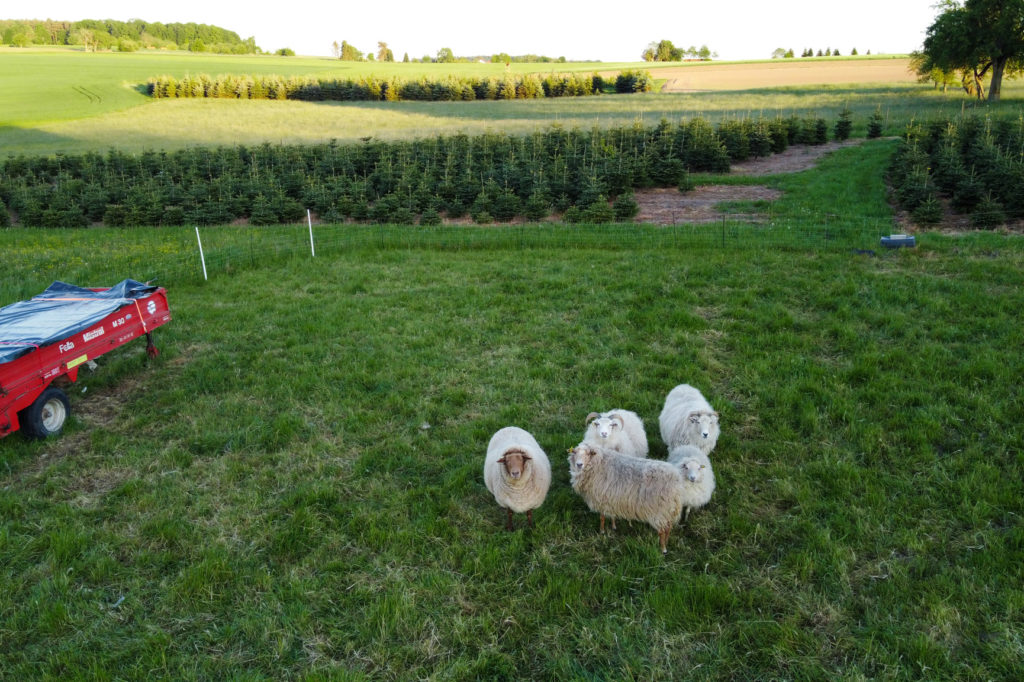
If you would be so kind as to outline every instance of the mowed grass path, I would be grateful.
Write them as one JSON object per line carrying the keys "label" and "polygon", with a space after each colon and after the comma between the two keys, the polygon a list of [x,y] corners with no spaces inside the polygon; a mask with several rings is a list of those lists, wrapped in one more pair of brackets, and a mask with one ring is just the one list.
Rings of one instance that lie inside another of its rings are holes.
{"label": "mowed grass path", "polygon": [[[917,249],[868,257],[833,251],[606,248],[479,250],[361,248],[313,260],[307,257],[170,288],[174,320],[157,334],[162,356],[143,367],[141,346],[103,357],[99,373],[83,376],[72,395],[77,418],[61,438],[47,442],[0,440],[0,677],[444,679],[1014,678],[1021,666],[1024,463],[1019,379],[1024,369],[1018,312],[1024,307],[1024,250],[1016,239],[926,237]],[[581,437],[584,416],[592,409],[633,408],[645,419],[654,457],[665,457],[656,419],[667,390],[683,380],[700,386],[722,415],[723,435],[713,457],[719,487],[710,505],[677,530],[663,559],[651,528],[628,523],[606,538],[569,486],[563,451]],[[529,428],[548,452],[556,475],[534,529],[509,533],[480,476],[489,435],[509,423]],[[40,249],[59,256],[60,233],[40,232]],[[88,240],[77,239],[72,257],[88,260]]]}

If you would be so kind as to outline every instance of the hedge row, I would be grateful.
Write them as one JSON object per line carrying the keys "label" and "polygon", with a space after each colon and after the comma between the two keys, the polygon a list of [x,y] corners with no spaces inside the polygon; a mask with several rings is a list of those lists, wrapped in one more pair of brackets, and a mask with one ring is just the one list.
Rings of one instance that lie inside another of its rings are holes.
{"label": "hedge row", "polygon": [[910,126],[904,136],[890,166],[890,182],[897,200],[902,208],[910,212],[917,223],[926,225],[938,223],[946,212],[942,199],[954,213],[970,216],[973,225],[980,228],[992,228],[1011,220],[1024,220],[1024,119],[994,119],[969,116],[957,119],[940,118]]}
{"label": "hedge row", "polygon": [[[596,74],[509,75],[503,78],[459,77],[403,79],[368,76],[352,79],[328,79],[308,76],[244,75],[191,75],[181,78],[165,75],[150,78],[146,85],[148,94],[155,98],[210,98],[327,101],[462,101],[599,95],[612,85]],[[617,79],[614,85],[617,92],[642,92],[651,90],[651,75],[646,72],[627,72]]]}
{"label": "hedge row", "polygon": [[0,222],[10,222],[9,208],[20,225],[50,227],[145,225],[225,224],[242,218],[259,225],[301,220],[309,207],[325,222],[352,220],[410,224],[471,215],[482,222],[523,216],[534,221],[559,211],[565,220],[584,219],[592,222],[632,216],[636,209],[631,197],[635,188],[686,186],[689,172],[728,172],[731,161],[783,151],[790,143],[818,133],[825,121],[791,117],[721,122],[717,128],[703,118],[646,127],[639,124],[612,129],[566,129],[557,125],[524,137],[493,133],[473,138],[464,134],[401,142],[366,141],[354,144],[200,148],[130,155],[117,151],[48,157],[9,157],[0,168]]}

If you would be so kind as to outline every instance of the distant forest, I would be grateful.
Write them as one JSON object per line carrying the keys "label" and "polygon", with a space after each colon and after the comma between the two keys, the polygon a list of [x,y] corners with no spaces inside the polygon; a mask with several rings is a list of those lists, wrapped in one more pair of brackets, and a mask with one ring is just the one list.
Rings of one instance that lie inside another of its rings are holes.
{"label": "distant forest", "polygon": [[232,54],[262,53],[252,36],[242,40],[237,33],[216,26],[192,23],[171,23],[165,24],[134,19],[128,22],[109,20],[85,20],[73,22],[46,20],[0,20],[0,36],[4,45],[23,47],[32,45],[53,46],[82,46],[91,51],[112,50],[129,52],[149,48]]}

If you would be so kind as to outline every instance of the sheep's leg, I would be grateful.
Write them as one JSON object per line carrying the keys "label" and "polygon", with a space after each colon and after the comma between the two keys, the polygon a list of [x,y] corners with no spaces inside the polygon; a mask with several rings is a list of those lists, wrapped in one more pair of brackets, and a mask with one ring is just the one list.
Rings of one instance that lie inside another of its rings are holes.
{"label": "sheep's leg", "polygon": [[511,509],[507,509],[507,519],[506,530],[510,531],[514,531],[513,520],[513,513]]}
{"label": "sheep's leg", "polygon": [[667,544],[671,527],[667,527],[659,531],[660,548],[663,555],[667,553]]}
{"label": "sheep's leg", "polygon": [[614,517],[611,520],[612,531],[617,531],[616,520]]}
{"label": "sheep's leg", "polygon": [[688,517],[691,508],[688,506],[685,508],[684,523],[688,521]]}
{"label": "sheep's leg", "polygon": [[529,528],[533,528],[532,510],[527,510],[526,514]]}
{"label": "sheep's leg", "polygon": [[600,526],[599,526],[601,535],[602,534],[604,534],[605,530],[605,518],[603,514],[600,514]]}

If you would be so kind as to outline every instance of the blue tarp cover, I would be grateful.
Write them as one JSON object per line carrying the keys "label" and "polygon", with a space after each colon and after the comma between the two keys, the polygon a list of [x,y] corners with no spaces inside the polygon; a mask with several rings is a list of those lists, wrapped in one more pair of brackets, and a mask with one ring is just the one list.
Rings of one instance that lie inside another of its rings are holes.
{"label": "blue tarp cover", "polygon": [[9,362],[39,347],[56,343],[95,324],[133,299],[141,298],[156,290],[157,287],[127,279],[107,290],[98,292],[57,281],[36,297],[0,308],[0,363]]}

